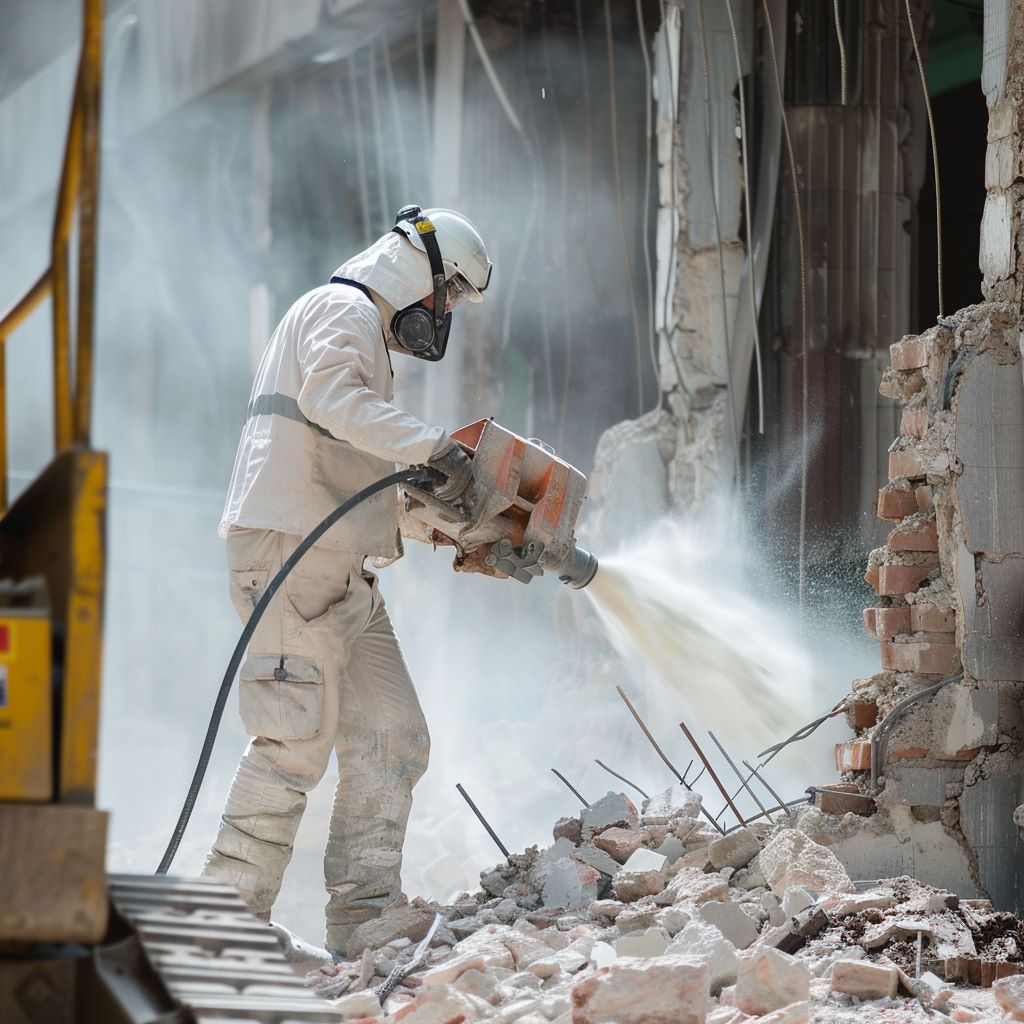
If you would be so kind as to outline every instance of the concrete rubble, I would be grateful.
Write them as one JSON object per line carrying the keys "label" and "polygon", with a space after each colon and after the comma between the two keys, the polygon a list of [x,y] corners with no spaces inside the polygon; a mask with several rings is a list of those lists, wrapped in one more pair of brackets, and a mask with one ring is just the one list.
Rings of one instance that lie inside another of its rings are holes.
{"label": "concrete rubble", "polygon": [[[306,980],[346,1020],[441,1024],[476,1022],[539,1024],[798,1024],[809,1021],[913,1020],[1000,1021],[1024,1018],[1024,922],[980,899],[967,899],[907,877],[855,882],[836,855],[790,823],[754,825],[722,835],[700,814],[700,798],[677,786],[647,801],[639,811],[622,794],[610,793],[577,818],[558,821],[551,846],[530,849],[481,874],[481,889],[459,895],[448,905],[401,900],[350,945],[347,960],[317,967]],[[392,970],[408,961],[435,913],[442,917],[424,960],[396,986],[380,1008],[376,992]],[[670,835],[680,844],[672,855],[660,853]]]}

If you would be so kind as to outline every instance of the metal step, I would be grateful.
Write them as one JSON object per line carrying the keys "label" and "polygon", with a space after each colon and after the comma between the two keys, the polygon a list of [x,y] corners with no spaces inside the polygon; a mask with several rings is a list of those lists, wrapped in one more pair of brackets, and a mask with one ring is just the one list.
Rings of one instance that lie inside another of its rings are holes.
{"label": "metal step", "polygon": [[110,898],[118,911],[136,930],[146,955],[176,1000],[191,1012],[198,1024],[240,1020],[263,1024],[300,1024],[339,1021],[340,1014],[309,989],[283,958],[275,935],[250,912],[232,887],[200,880],[170,877],[115,875],[109,877]]}

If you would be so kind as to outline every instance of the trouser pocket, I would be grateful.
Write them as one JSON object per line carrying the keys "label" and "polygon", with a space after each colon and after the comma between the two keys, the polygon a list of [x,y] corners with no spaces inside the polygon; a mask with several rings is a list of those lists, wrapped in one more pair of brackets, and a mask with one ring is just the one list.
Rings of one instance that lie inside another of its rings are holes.
{"label": "trouser pocket", "polygon": [[323,673],[319,664],[311,659],[289,654],[282,661],[280,656],[250,655],[243,664],[240,673],[240,711],[243,724],[249,735],[276,740],[310,739],[320,732],[323,704]]}

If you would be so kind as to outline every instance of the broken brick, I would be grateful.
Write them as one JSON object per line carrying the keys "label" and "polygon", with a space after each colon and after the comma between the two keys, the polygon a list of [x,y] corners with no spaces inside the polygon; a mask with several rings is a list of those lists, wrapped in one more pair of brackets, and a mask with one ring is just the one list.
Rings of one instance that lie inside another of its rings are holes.
{"label": "broken brick", "polygon": [[950,608],[943,608],[937,605],[925,603],[915,603],[910,609],[910,620],[911,624],[909,632],[952,633],[955,629],[955,611]]}
{"label": "broken brick", "polygon": [[954,671],[959,661],[959,651],[955,643],[918,642],[898,643],[891,641],[882,641],[880,645],[882,666],[886,670],[905,672],[912,672],[924,675],[949,675]]}
{"label": "broken brick", "polygon": [[841,772],[869,770],[871,765],[871,742],[867,740],[855,740],[842,741],[836,744],[835,749],[836,770]]}
{"label": "broken brick", "polygon": [[908,401],[923,388],[925,383],[924,376],[920,369],[905,371],[890,369],[884,371],[879,387],[879,393],[886,397],[896,400]]}
{"label": "broken brick", "polygon": [[887,564],[879,567],[877,593],[881,596],[896,596],[914,592],[930,576],[931,568],[927,565],[913,565]]}
{"label": "broken brick", "polygon": [[869,728],[876,723],[878,716],[878,708],[876,700],[868,701],[849,701],[845,710],[845,715],[848,726],[853,730]]}
{"label": "broken brick", "polygon": [[911,616],[910,607],[905,605],[896,607],[879,607],[864,609],[864,620],[867,631],[870,635],[879,639],[885,639],[911,631]]}
{"label": "broken brick", "polygon": [[899,521],[919,510],[918,500],[915,490],[908,488],[902,489],[887,485],[878,491],[877,517],[893,521]]}
{"label": "broken brick", "polygon": [[928,425],[928,411],[925,407],[917,408],[908,407],[903,410],[900,423],[900,436],[922,439],[925,435]]}
{"label": "broken brick", "polygon": [[843,815],[849,813],[864,815],[874,814],[877,808],[874,800],[860,791],[859,787],[854,784],[841,783],[812,788],[812,803],[826,814]]}
{"label": "broken brick", "polygon": [[893,451],[889,453],[888,470],[890,478],[905,477],[909,479],[920,479],[925,477],[927,472],[916,451],[911,449]]}
{"label": "broken brick", "polygon": [[938,551],[938,542],[936,524],[934,518],[922,523],[904,524],[892,531],[888,536],[887,543],[891,551]]}
{"label": "broken brick", "polygon": [[892,368],[899,371],[909,371],[925,367],[928,362],[931,339],[926,336],[907,336],[900,341],[890,345],[890,360]]}
{"label": "broken brick", "polygon": [[895,997],[899,981],[897,969],[893,966],[885,966],[857,960],[840,960],[833,965],[830,991],[842,993],[864,999],[879,999]]}
{"label": "broken brick", "polygon": [[919,509],[932,509],[934,505],[931,485],[923,484],[914,488],[914,492],[915,500]]}

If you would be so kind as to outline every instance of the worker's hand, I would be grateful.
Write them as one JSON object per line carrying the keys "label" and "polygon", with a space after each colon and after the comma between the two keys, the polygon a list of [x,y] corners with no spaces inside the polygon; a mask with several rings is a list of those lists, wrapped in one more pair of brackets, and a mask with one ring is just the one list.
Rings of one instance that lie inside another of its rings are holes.
{"label": "worker's hand", "polygon": [[444,483],[438,484],[433,491],[434,496],[443,502],[451,502],[463,494],[472,480],[472,461],[455,442],[451,441],[447,446],[428,460],[428,466],[442,473],[446,479]]}

